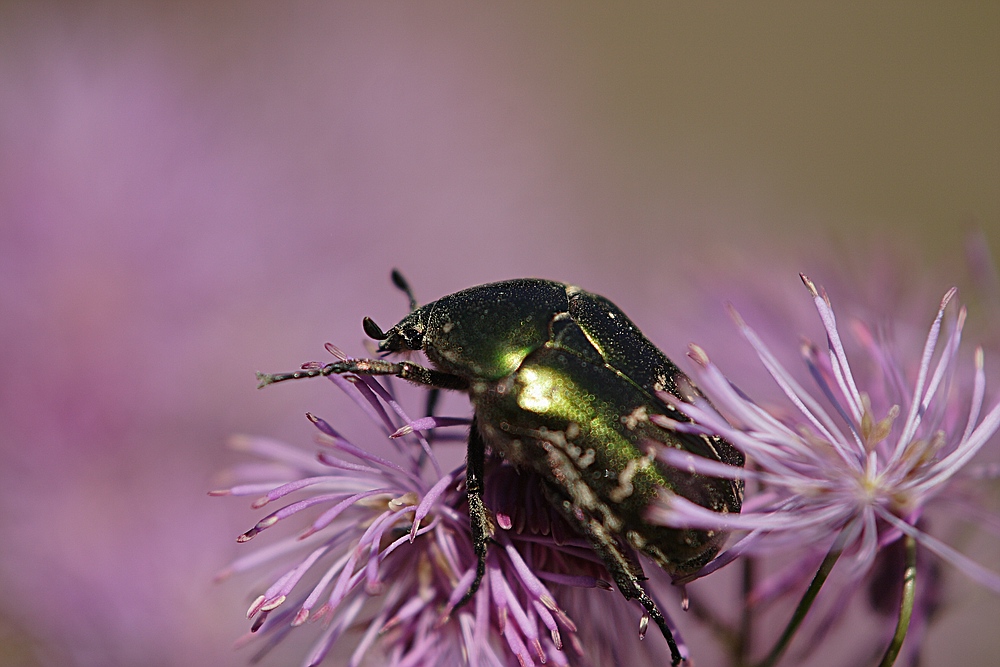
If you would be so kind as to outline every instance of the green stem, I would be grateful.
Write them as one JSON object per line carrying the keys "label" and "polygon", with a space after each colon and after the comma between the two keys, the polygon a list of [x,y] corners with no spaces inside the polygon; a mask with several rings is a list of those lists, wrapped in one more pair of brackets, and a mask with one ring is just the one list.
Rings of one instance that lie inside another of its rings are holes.
{"label": "green stem", "polygon": [[843,531],[831,547],[799,603],[781,636],[766,658],[757,667],[772,667],[777,664],[812,605],[820,589],[826,580],[842,552],[844,537]]}
{"label": "green stem", "polygon": [[751,557],[747,557],[743,560],[742,583],[742,595],[743,603],[735,649],[737,658],[737,664],[741,666],[749,664],[749,658],[752,649],[751,642],[753,627],[753,614],[749,603],[755,581],[755,560]]}
{"label": "green stem", "polygon": [[879,667],[891,667],[895,662],[907,633],[913,610],[915,597],[916,583],[916,539],[908,535],[905,537],[906,555],[906,566],[904,571],[902,596],[898,621],[894,635],[890,644],[887,648]]}
{"label": "green stem", "polygon": [[733,630],[722,620],[715,613],[709,606],[705,600],[699,598],[694,591],[687,591],[689,603],[688,611],[701,623],[716,636],[719,641],[729,647],[735,647],[738,641]]}

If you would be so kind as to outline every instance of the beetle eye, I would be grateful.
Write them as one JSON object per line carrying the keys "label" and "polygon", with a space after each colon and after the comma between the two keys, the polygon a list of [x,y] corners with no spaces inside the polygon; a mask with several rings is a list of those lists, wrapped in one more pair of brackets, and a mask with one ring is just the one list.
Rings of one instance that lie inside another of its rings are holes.
{"label": "beetle eye", "polygon": [[363,320],[363,329],[366,335],[375,340],[384,340],[388,337],[375,322],[370,317],[365,317]]}
{"label": "beetle eye", "polygon": [[421,331],[415,328],[407,328],[402,331],[403,338],[406,342],[408,348],[415,350],[418,350],[422,348],[422,344],[423,336]]}

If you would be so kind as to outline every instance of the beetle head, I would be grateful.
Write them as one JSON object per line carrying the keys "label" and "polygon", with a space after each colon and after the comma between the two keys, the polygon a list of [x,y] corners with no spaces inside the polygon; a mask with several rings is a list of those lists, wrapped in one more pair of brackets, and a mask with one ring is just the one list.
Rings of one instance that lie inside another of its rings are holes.
{"label": "beetle head", "polygon": [[380,341],[378,347],[379,352],[390,353],[422,350],[424,339],[426,312],[418,308],[386,332],[382,332],[378,325],[369,318],[365,318],[363,324],[365,332],[369,337]]}

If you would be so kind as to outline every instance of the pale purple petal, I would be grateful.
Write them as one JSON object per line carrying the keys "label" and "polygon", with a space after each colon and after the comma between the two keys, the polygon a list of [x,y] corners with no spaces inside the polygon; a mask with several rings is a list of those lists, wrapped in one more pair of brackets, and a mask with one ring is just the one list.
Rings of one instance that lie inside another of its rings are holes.
{"label": "pale purple petal", "polygon": [[990,588],[995,591],[1000,592],[1000,574],[983,567],[932,536],[901,520],[889,513],[879,509],[879,516],[904,533],[914,538],[923,546],[952,564],[964,574],[979,583]]}
{"label": "pale purple petal", "polygon": [[855,382],[840,338],[835,316],[829,301],[825,294],[821,295],[812,282],[806,275],[800,273],[800,277],[813,297],[813,301],[825,328],[830,349],[832,353],[830,359],[832,367],[843,394],[847,399],[853,418],[856,423],[860,421],[863,408],[860,395]]}
{"label": "pale purple petal", "polygon": [[898,460],[906,444],[912,439],[921,418],[921,402],[918,398],[922,395],[926,377],[935,348],[946,306],[957,291],[956,287],[951,289],[945,294],[927,337],[921,358],[917,380],[912,395],[914,399],[903,427],[902,433],[897,441],[897,445],[892,455],[892,461]]}

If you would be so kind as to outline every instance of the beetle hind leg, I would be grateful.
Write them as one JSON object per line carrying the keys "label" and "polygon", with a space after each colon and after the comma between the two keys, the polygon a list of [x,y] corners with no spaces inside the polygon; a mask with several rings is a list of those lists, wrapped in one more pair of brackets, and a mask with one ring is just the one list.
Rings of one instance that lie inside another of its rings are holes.
{"label": "beetle hind leg", "polygon": [[[576,524],[582,529],[595,551],[608,569],[617,586],[625,598],[637,600],[643,607],[651,619],[656,623],[667,642],[671,655],[671,666],[677,667],[684,659],[663,614],[658,608],[655,602],[641,586],[642,572],[638,564],[619,544],[612,533],[607,530],[601,522],[592,517],[575,516]],[[575,514],[570,506],[567,511]]]}
{"label": "beetle hind leg", "polygon": [[[628,600],[637,600],[660,629],[669,647],[672,667],[676,667],[685,659],[682,655],[664,616],[654,601],[639,583],[644,577],[641,567],[635,557],[616,537],[616,530],[605,525],[597,516],[610,517],[615,513],[605,503],[584,493],[579,493],[571,499],[554,486],[546,484],[543,488],[551,504],[561,512],[568,522],[583,534],[606,567],[623,596]],[[585,487],[579,471],[561,449],[555,444],[559,441],[550,439],[544,446],[552,469],[571,493]]]}

